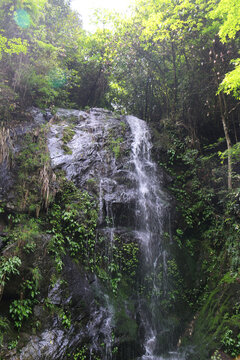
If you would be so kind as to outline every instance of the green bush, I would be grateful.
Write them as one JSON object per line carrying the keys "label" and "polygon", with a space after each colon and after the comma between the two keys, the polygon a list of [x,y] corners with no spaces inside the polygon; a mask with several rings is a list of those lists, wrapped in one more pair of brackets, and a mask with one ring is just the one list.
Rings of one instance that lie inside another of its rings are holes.
{"label": "green bush", "polygon": [[23,299],[21,300],[14,300],[10,305],[9,311],[11,316],[14,321],[14,324],[17,329],[19,329],[22,327],[23,321],[28,319],[32,313],[32,301],[29,299]]}

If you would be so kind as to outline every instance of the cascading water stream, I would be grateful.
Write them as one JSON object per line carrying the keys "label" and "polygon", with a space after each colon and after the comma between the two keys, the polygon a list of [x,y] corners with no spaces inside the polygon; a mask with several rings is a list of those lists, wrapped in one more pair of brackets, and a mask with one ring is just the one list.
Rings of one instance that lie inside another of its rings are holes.
{"label": "cascading water stream", "polygon": [[[156,165],[151,159],[151,149],[150,134],[147,125],[144,121],[132,116],[127,116],[126,119],[131,129],[133,138],[132,147],[132,157],[131,159],[137,187],[137,193],[135,217],[135,230],[140,241],[145,260],[143,266],[145,272],[144,276],[149,279],[148,284],[148,290],[150,295],[150,299],[140,299],[139,310],[144,331],[144,343],[145,355],[140,359],[145,360],[164,359],[156,355],[158,346],[158,333],[164,333],[164,319],[157,316],[160,300],[166,296],[168,288],[167,261],[168,256],[167,251],[164,245],[164,232],[169,224],[169,200],[167,195],[162,191],[159,177],[157,173]],[[168,359],[180,359],[176,353],[168,353]],[[159,272],[160,267],[162,276],[160,283],[159,281]]]}

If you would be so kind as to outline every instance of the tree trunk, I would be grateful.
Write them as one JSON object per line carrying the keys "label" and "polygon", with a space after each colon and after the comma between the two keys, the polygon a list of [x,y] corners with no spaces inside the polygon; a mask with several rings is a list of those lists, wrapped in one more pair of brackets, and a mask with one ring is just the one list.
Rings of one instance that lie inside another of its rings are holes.
{"label": "tree trunk", "polygon": [[174,116],[176,113],[176,107],[178,95],[178,82],[177,77],[176,60],[176,55],[174,43],[172,41],[171,45],[172,55],[173,68],[174,74],[174,97],[173,112]]}
{"label": "tree trunk", "polygon": [[231,150],[232,146],[230,137],[229,132],[229,130],[227,122],[227,111],[225,99],[223,94],[220,93],[218,96],[220,108],[221,116],[225,137],[227,145],[228,155],[228,189],[231,190],[232,188],[232,157]]}

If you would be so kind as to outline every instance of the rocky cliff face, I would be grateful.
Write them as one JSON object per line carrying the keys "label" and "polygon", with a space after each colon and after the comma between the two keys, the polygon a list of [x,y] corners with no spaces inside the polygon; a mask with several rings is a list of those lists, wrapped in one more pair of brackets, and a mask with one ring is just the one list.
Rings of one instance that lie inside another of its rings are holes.
{"label": "rocky cliff face", "polygon": [[[151,160],[148,129],[141,120],[125,117],[115,118],[111,112],[100,109],[92,109],[88,112],[59,109],[55,116],[45,116],[35,108],[31,113],[33,118],[31,122],[19,125],[2,134],[7,151],[2,156],[0,193],[2,218],[1,227],[2,264],[0,268],[1,292],[3,307],[0,326],[5,334],[2,338],[2,355],[4,359],[126,359],[130,360],[145,354],[146,358],[153,359],[154,353],[167,351],[176,344],[179,320],[173,311],[166,318],[166,314],[173,306],[171,295],[174,287],[165,284],[173,282],[167,274],[173,263],[167,252],[169,237],[169,197],[162,189],[162,175]],[[139,121],[138,137],[133,134],[133,124]],[[157,310],[158,321],[153,320],[157,304],[162,308]],[[151,270],[148,262],[153,264]]]}

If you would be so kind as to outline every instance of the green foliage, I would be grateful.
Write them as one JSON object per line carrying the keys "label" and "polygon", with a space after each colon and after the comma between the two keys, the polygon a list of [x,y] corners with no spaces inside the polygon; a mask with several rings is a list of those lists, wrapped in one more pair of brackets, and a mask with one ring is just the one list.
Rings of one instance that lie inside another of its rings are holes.
{"label": "green foliage", "polygon": [[[240,13],[239,4],[237,0],[220,0],[216,8],[208,15],[214,19],[220,19],[221,24],[219,32],[219,36],[222,42],[225,43],[230,39],[234,39],[237,35],[240,29]],[[239,93],[240,89],[240,59],[236,59],[231,61],[234,65],[235,69],[231,71],[226,74],[218,89],[218,94],[222,91],[227,94],[232,94],[235,98],[239,99],[240,97]]]}
{"label": "green foliage", "polygon": [[33,253],[36,248],[36,242],[40,234],[39,222],[35,219],[31,218],[30,219],[27,217],[23,215],[19,216],[9,216],[9,219],[14,226],[11,229],[11,225],[9,228],[9,238],[11,242],[15,242],[16,245],[18,250],[22,249],[27,253],[31,253],[32,251]]}
{"label": "green foliage", "polygon": [[8,349],[11,350],[15,349],[17,347],[19,340],[19,336],[14,340],[10,341],[8,344]]}
{"label": "green foliage", "polygon": [[226,150],[223,152],[219,151],[218,154],[221,159],[223,164],[223,160],[227,159],[227,158],[230,153],[232,161],[232,162],[237,163],[239,161],[240,149],[240,143],[238,142],[232,146],[231,149],[227,150]]}
{"label": "green foliage", "polygon": [[240,58],[233,60],[232,63],[234,65],[235,69],[227,73],[224,78],[219,87],[218,92],[219,93],[222,91],[228,95],[230,94],[234,96],[236,99],[240,99]]}
{"label": "green foliage", "polygon": [[[211,70],[199,65],[208,63],[207,55],[211,47],[214,36],[219,31],[222,38],[234,38],[239,26],[237,0],[233,0],[229,3],[223,0],[216,5],[213,0],[181,1],[177,4],[174,0],[164,1],[151,1],[147,4],[141,0],[135,1],[132,13],[128,18],[110,13],[100,17],[113,31],[106,28],[97,30],[94,34],[86,34],[81,28],[81,22],[68,3],[62,1],[57,4],[44,1],[38,6],[32,1],[24,4],[20,10],[11,0],[2,4],[2,17],[1,28],[6,32],[2,36],[3,45],[16,32],[20,52],[23,42],[31,39],[28,52],[20,62],[10,54],[11,58],[11,71],[4,70],[5,79],[10,83],[11,72],[15,72],[15,80],[12,89],[19,95],[21,103],[25,100],[42,107],[54,104],[81,106],[113,106],[124,112],[128,110],[148,119],[168,115],[176,110],[176,100],[182,109],[193,103],[190,92],[193,86],[199,89]],[[29,18],[29,25],[24,30],[15,22],[18,11],[24,11]],[[184,90],[184,97],[179,96],[180,90]],[[6,55],[3,60],[7,63]],[[162,59],[158,61],[160,53]]]}
{"label": "green foliage", "polygon": [[2,52],[4,52],[7,54],[12,55],[10,54],[15,54],[20,55],[18,54],[22,53],[26,54],[27,50],[27,44],[26,40],[22,41],[21,38],[18,38],[8,39],[1,34],[0,35],[0,61],[2,57]]}
{"label": "green foliage", "polygon": [[62,147],[66,155],[67,154],[72,154],[72,150],[69,148],[67,144],[71,141],[75,134],[75,131],[73,130],[74,126],[74,124],[67,125],[69,126],[64,127],[62,137],[61,139],[63,143]]}
{"label": "green foliage", "polygon": [[73,356],[73,359],[76,360],[87,360],[87,347],[85,346],[83,347],[76,352]]}
{"label": "green foliage", "polygon": [[219,19],[222,23],[219,31],[219,35],[222,41],[226,43],[227,39],[234,39],[237,33],[240,29],[240,13],[239,4],[237,0],[220,0],[215,9],[210,13],[210,17]]}
{"label": "green foliage", "polygon": [[18,330],[22,327],[23,321],[28,319],[32,313],[32,301],[29,299],[23,299],[21,300],[14,300],[10,305],[9,311],[12,318],[14,320],[14,324],[15,326]]}
{"label": "green foliage", "polygon": [[113,245],[110,250],[111,255],[102,242],[107,240],[96,234],[96,229],[98,216],[97,207],[94,199],[86,192],[81,192],[70,182],[64,181],[61,190],[61,196],[58,204],[53,204],[50,215],[50,221],[51,229],[49,230],[52,236],[48,246],[49,251],[54,255],[55,262],[57,270],[60,271],[64,268],[62,258],[67,252],[89,271],[95,272],[99,278],[106,282],[114,294],[117,294],[121,282],[125,282],[126,277],[129,282],[133,283],[135,278],[138,265],[138,254],[139,250],[138,245],[132,242],[123,242],[119,237],[115,236]]}
{"label": "green foliage", "polygon": [[65,154],[71,155],[72,154],[72,150],[67,146],[69,145],[63,144],[62,147],[64,151]]}
{"label": "green foliage", "polygon": [[[117,160],[120,157],[122,148],[121,144],[123,143],[123,136],[125,135],[126,131],[126,123],[123,121],[120,122],[121,128],[120,133],[116,133],[116,131],[115,129],[111,129],[109,132],[108,136],[107,145],[109,149],[114,155]],[[122,136],[119,136],[120,135]]]}
{"label": "green foliage", "polygon": [[32,279],[30,280],[24,280],[26,281],[21,284],[24,294],[30,298],[35,301],[37,296],[40,294],[39,289],[40,282],[42,278],[40,270],[36,267],[32,269],[29,270],[31,271]]}
{"label": "green foliage", "polygon": [[47,210],[49,204],[52,200],[51,181],[53,174],[50,164],[50,160],[46,140],[46,136],[47,126],[40,129],[36,128],[32,134],[28,134],[24,136],[21,151],[17,154],[16,160],[18,167],[18,178],[16,186],[16,190],[18,194],[18,199],[17,199],[19,208],[34,214],[34,212],[38,218],[41,208]]}
{"label": "green foliage", "polygon": [[72,126],[67,126],[69,127],[64,127],[63,132],[62,140],[64,144],[66,144],[71,141],[73,137],[75,134],[74,130],[73,130]]}
{"label": "green foliage", "polygon": [[[171,175],[173,180],[170,187],[176,198],[177,224],[173,240],[180,249],[181,256],[177,256],[177,266],[170,261],[169,271],[173,276],[173,289],[180,291],[180,298],[183,302],[188,304],[197,315],[193,336],[187,343],[196,344],[199,350],[199,358],[205,360],[211,351],[220,348],[230,355],[236,356],[239,328],[237,324],[239,317],[237,310],[239,291],[238,285],[239,279],[239,204],[238,189],[229,194],[223,190],[224,184],[220,168],[224,169],[224,164],[220,165],[219,154],[226,156],[225,151],[218,150],[223,148],[222,139],[205,147],[202,154],[197,149],[190,147],[188,141],[184,141],[182,134],[170,129],[164,129],[170,138],[166,153],[164,166]],[[224,347],[223,342],[225,333],[230,334],[229,349],[226,342]],[[233,149],[233,162],[237,160],[238,144]],[[173,291],[172,297],[179,298],[179,294]],[[230,347],[232,343],[235,352],[231,352]]]}
{"label": "green foliage", "polygon": [[137,271],[139,263],[139,245],[134,242],[128,242],[120,237],[114,235],[113,243],[110,247],[110,249],[103,248],[100,243],[108,241],[110,239],[102,238],[97,239],[99,244],[97,256],[95,257],[94,266],[93,268],[99,278],[106,282],[106,283],[110,288],[114,295],[117,295],[121,285],[125,286],[125,281],[130,285],[134,286],[136,278]]}
{"label": "green foliage", "polygon": [[13,256],[8,258],[3,256],[0,259],[0,287],[1,291],[3,289],[6,282],[7,281],[8,281],[11,275],[14,275],[19,274],[19,268],[21,265],[21,259],[17,256]]}
{"label": "green foliage", "polygon": [[[202,188],[198,174],[201,170],[201,165],[198,158],[199,156],[197,149],[189,149],[175,139],[175,148],[169,147],[168,154],[167,166],[171,173],[175,176],[175,180],[171,188],[178,202],[177,207],[180,211],[183,222],[181,228],[177,229],[177,234],[179,241],[185,235],[186,246],[190,247],[187,245],[186,226],[188,229],[201,226],[209,220],[211,219],[212,213],[211,201],[213,197],[213,193],[211,189]],[[171,171],[176,167],[176,163],[182,164],[181,171],[177,170],[177,174]]]}
{"label": "green foliage", "polygon": [[[182,246],[187,246],[188,253],[201,264],[201,273],[198,272],[197,280],[198,284],[195,289],[192,286],[191,290],[186,292],[186,297],[189,304],[198,311],[201,311],[199,319],[197,321],[196,334],[192,342],[201,344],[204,340],[205,333],[207,332],[208,342],[208,348],[213,349],[219,344],[227,327],[236,334],[236,322],[232,319],[239,315],[234,315],[233,310],[233,304],[236,304],[237,295],[234,289],[238,281],[239,271],[238,227],[232,213],[231,218],[225,209],[225,217],[218,216],[214,215],[215,209],[214,204],[212,204],[211,216],[206,218],[207,222],[198,224],[197,236],[202,242],[201,246],[194,238],[196,225],[193,226],[191,233],[190,243]],[[181,244],[186,241],[186,234],[190,234],[188,227],[180,237]],[[217,284],[222,284],[223,288],[216,290]],[[195,254],[196,249],[201,249],[202,253]],[[226,312],[230,311],[232,315],[226,318]],[[231,355],[226,346],[223,350]],[[232,270],[224,274],[227,269]],[[190,260],[186,261],[192,266]],[[222,280],[220,275],[224,273]],[[207,228],[205,224],[209,224]]]}
{"label": "green foliage", "polygon": [[49,156],[46,148],[45,139],[44,129],[40,130],[41,129],[36,129],[36,136],[35,134],[36,139],[35,140],[32,134],[27,134],[24,139],[23,142],[23,147],[20,153],[18,158],[19,162],[24,161],[24,166],[28,172],[33,172],[47,161],[49,160]]}
{"label": "green foliage", "polygon": [[87,360],[90,355],[91,357],[91,359],[94,360],[100,360],[100,357],[91,352],[91,356],[90,354],[89,356],[90,352],[87,345],[83,345],[83,346],[79,348],[72,354],[68,354],[68,359],[79,360]]}
{"label": "green foliage", "polygon": [[224,351],[232,356],[236,356],[240,354],[240,333],[235,339],[235,337],[232,330],[228,329],[227,329],[223,335],[221,340],[222,346],[223,344]]}
{"label": "green foliage", "polygon": [[122,141],[123,143],[123,138],[118,138],[115,140],[112,139],[110,143],[110,149],[114,154],[116,159],[120,156],[121,146]]}
{"label": "green foliage", "polygon": [[38,302],[37,298],[40,293],[39,290],[39,283],[41,279],[41,275],[38,268],[32,269],[31,280],[28,279],[21,283],[21,296],[25,297],[18,300],[13,300],[10,305],[9,309],[10,315],[14,321],[14,325],[19,331],[22,326],[24,321],[28,319],[31,315],[33,311],[33,306]]}
{"label": "green foliage", "polygon": [[69,312],[63,308],[53,304],[49,298],[46,298],[44,303],[47,309],[53,314],[53,313],[57,314],[58,317],[62,324],[64,328],[69,329],[71,326],[71,316]]}
{"label": "green foliage", "polygon": [[51,210],[50,217],[50,222],[51,226],[50,233],[52,234],[52,238],[48,246],[50,252],[54,254],[58,270],[61,271],[63,264],[61,258],[67,251],[73,257],[79,260],[87,268],[91,269],[92,263],[91,259],[94,259],[96,236],[95,234],[98,216],[96,203],[86,191],[82,192],[75,187],[73,183],[65,181],[63,184],[62,189],[61,199],[58,204],[54,204]]}
{"label": "green foliage", "polygon": [[219,352],[217,349],[211,357],[211,360],[222,360],[222,356],[220,352]]}
{"label": "green foliage", "polygon": [[67,329],[69,329],[71,326],[71,319],[69,315],[70,314],[67,314],[62,308],[58,313],[59,317],[61,320],[63,326]]}
{"label": "green foliage", "polygon": [[[39,2],[31,1],[25,2],[20,5],[10,0],[2,2],[0,7],[1,17],[0,26],[4,32],[0,39],[0,52],[3,60],[1,69],[4,71],[1,74],[19,96],[19,100],[21,104],[27,103],[42,106],[50,106],[58,97],[62,105],[67,102],[68,90],[73,86],[68,83],[73,83],[78,76],[73,73],[72,69],[68,69],[65,58],[67,53],[69,57],[73,55],[78,41],[80,37],[80,28],[81,24],[75,13],[70,9],[70,4],[63,1],[57,5],[51,1],[43,1]],[[19,61],[15,55],[21,53],[21,60]],[[5,66],[11,56],[8,68]],[[26,47],[28,43],[28,51],[26,54]]]}

